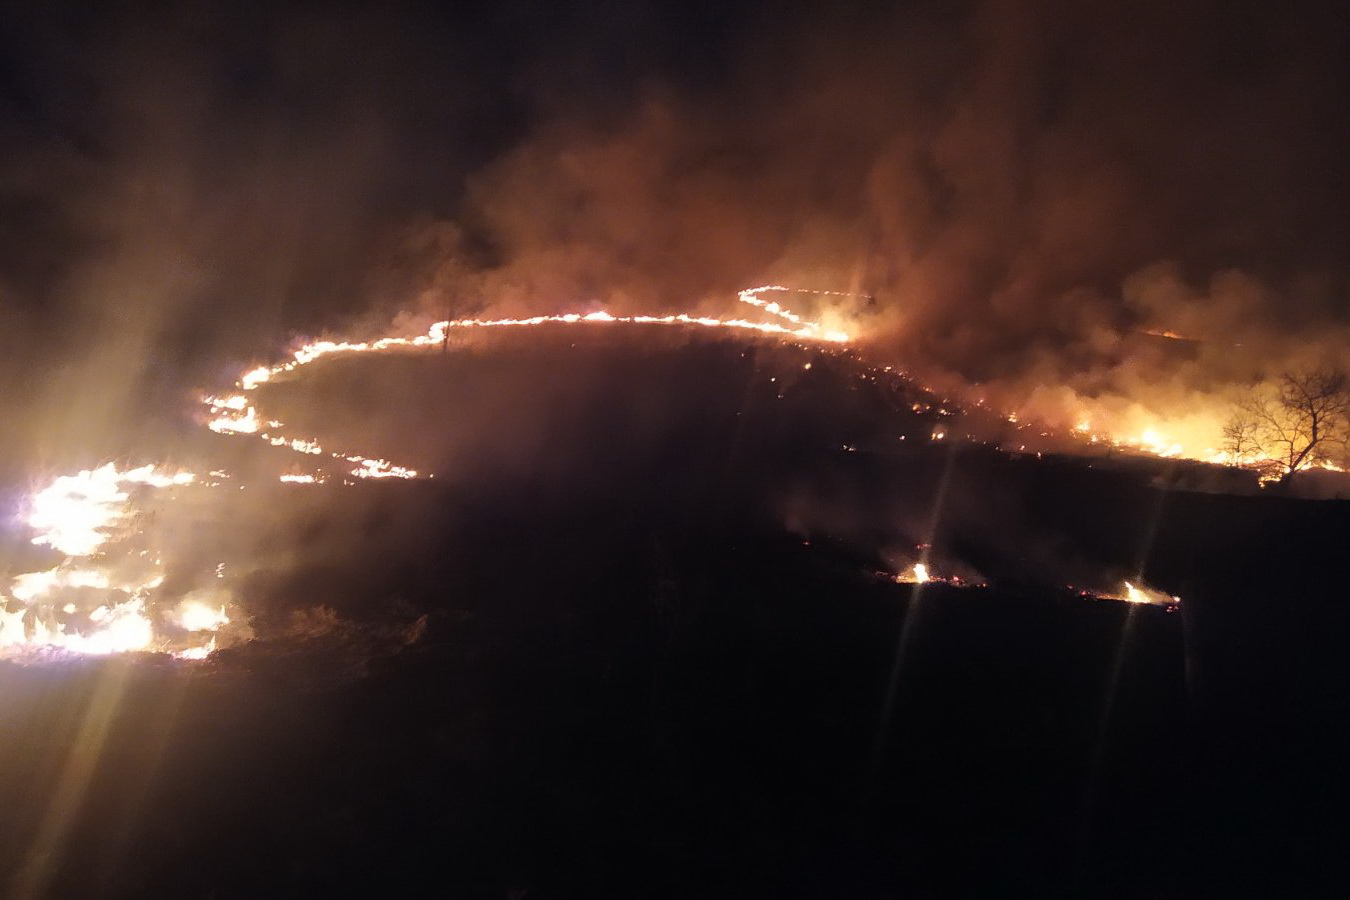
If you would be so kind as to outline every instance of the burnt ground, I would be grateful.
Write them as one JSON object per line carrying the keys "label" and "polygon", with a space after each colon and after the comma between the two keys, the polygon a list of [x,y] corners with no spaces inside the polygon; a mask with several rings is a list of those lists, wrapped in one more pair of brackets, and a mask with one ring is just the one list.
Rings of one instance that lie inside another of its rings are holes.
{"label": "burnt ground", "polygon": [[[0,871],[45,895],[229,897],[423,893],[451,896],[1338,896],[1345,879],[1350,622],[1341,569],[1350,503],[1181,491],[1163,463],[1013,456],[974,441],[929,439],[936,424],[960,438],[962,418],[921,408],[937,399],[810,350],[709,341],[657,347],[564,338],[545,347],[505,343],[435,358],[335,361],[266,397],[290,424],[437,471],[434,482],[253,488],[195,524],[194,542],[225,549],[258,636],[193,666],[154,656],[0,668]],[[981,575],[986,587],[898,586],[883,575],[922,541],[941,564]],[[1185,598],[1179,611],[1086,599],[1065,585],[1107,587],[1142,570],[1148,583]],[[256,462],[227,441],[215,450],[243,472]]]}

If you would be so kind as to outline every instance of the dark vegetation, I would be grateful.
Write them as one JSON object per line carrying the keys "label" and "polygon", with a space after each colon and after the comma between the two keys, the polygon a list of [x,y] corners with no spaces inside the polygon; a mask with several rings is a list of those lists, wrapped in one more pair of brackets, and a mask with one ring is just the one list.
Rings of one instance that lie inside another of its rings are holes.
{"label": "dark vegetation", "polygon": [[[705,342],[664,350],[566,342],[539,350],[507,344],[477,355],[335,363],[302,386],[277,385],[269,398],[299,430],[328,395],[351,416],[318,436],[366,448],[387,436],[439,475],[433,482],[264,489],[202,523],[200,537],[254,563],[243,590],[259,637],[194,668],[148,658],[0,669],[0,871],[19,869],[90,748],[88,790],[77,790],[46,885],[53,895],[252,897],[314,895],[801,897],[1330,895],[1344,877],[1349,617],[1340,563],[1350,510],[1344,503],[1186,492],[1159,487],[1160,463],[1102,465],[1061,457],[1009,456],[987,445],[927,438],[951,418],[912,407],[932,399],[804,350]],[[882,575],[890,554],[931,540],[933,557],[978,570],[988,587],[898,586]],[[1084,598],[1066,585],[1106,587],[1142,571],[1148,583],[1185,598],[1179,612]],[[394,385],[425,384],[431,371],[448,388],[406,390],[390,405]]]}

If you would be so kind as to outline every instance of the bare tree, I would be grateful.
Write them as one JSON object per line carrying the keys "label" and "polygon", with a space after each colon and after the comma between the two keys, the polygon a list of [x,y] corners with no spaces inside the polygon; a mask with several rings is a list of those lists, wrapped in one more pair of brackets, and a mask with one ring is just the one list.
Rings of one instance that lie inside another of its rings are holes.
{"label": "bare tree", "polygon": [[1240,403],[1224,429],[1225,449],[1236,463],[1256,469],[1272,480],[1286,481],[1293,473],[1318,461],[1329,461],[1344,455],[1350,447],[1350,378],[1342,369],[1323,368],[1283,373],[1275,390],[1254,391]]}

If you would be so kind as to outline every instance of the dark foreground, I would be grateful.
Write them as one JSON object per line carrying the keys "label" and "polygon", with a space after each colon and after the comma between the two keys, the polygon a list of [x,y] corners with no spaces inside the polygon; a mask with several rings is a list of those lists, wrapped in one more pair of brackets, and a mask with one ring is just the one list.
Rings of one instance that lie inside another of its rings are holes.
{"label": "dark foreground", "polygon": [[[257,535],[277,563],[248,581],[259,638],[192,666],[153,657],[0,667],[0,870],[33,896],[221,897],[433,894],[464,897],[1339,896],[1345,882],[1350,622],[1339,570],[1350,513],[1344,504],[1167,492],[1137,473],[1006,457],[980,447],[872,453],[845,403],[785,419],[746,388],[653,431],[614,426],[613,410],[568,409],[568,441],[546,432],[550,464],[427,484],[320,489],[281,531]],[[879,575],[890,549],[925,539],[989,580],[988,588],[902,587]],[[1185,597],[1181,611],[1083,599],[1063,583],[1114,566]],[[212,528],[236,532],[241,524],[224,515]]]}

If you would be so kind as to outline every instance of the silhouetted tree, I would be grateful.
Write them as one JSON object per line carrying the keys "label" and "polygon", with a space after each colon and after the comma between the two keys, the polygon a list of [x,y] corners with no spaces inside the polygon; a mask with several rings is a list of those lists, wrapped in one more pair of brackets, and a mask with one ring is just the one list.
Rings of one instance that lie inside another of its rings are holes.
{"label": "silhouetted tree", "polygon": [[1342,458],[1350,447],[1350,377],[1340,368],[1321,368],[1312,370],[1283,373],[1275,389],[1255,390],[1239,403],[1237,409],[1224,428],[1224,448],[1237,464],[1256,469],[1269,479],[1285,481],[1295,472],[1316,462]]}

